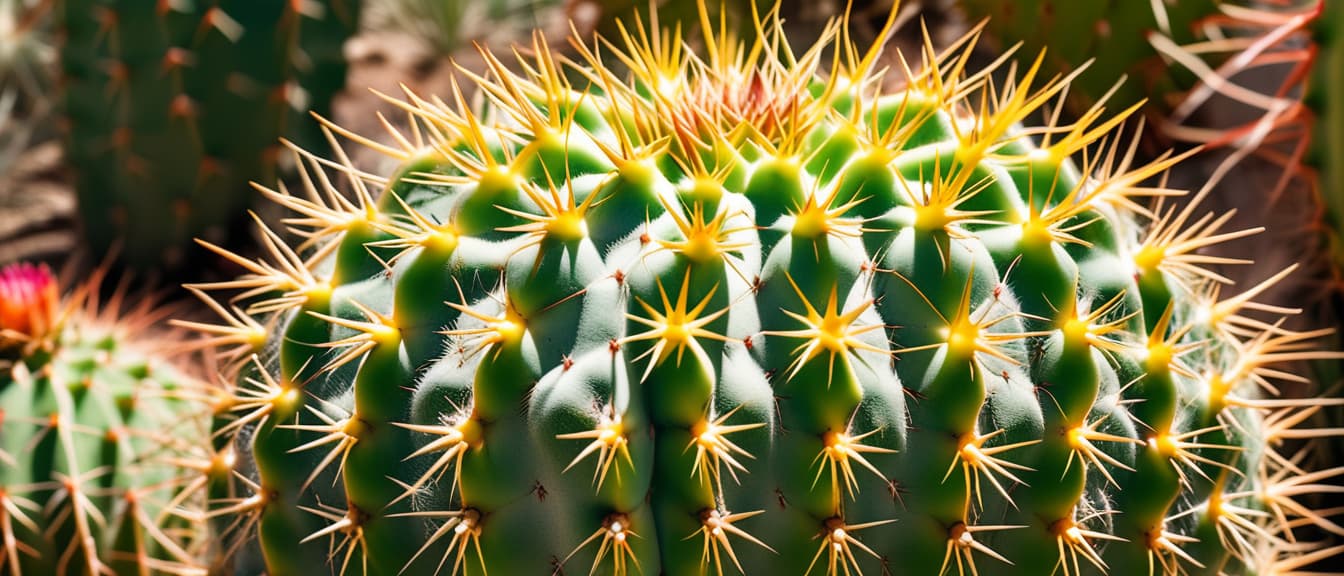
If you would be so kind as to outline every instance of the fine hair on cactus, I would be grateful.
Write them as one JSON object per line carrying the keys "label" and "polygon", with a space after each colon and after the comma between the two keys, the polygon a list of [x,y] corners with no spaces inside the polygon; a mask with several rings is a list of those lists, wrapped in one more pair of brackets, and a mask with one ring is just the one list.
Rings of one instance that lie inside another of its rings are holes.
{"label": "fine hair on cactus", "polygon": [[206,475],[212,469],[229,469],[229,464],[201,448],[210,431],[208,389],[178,365],[171,336],[158,327],[171,309],[129,299],[124,283],[105,300],[99,297],[105,267],[64,293],[47,267],[21,263],[0,268],[0,573],[9,575],[204,574],[210,543],[205,529]]}
{"label": "fine hair on cactus", "polygon": [[1291,331],[1281,321],[1296,311],[1256,300],[1294,268],[1234,287],[1219,268],[1246,262],[1209,255],[1203,249],[1258,232],[1235,229],[1161,181],[1182,154],[1139,160],[1134,131],[1100,102],[1069,124],[1054,113],[1075,75],[1046,77],[1040,56],[999,84],[990,75],[1009,55],[982,69],[971,65],[979,28],[939,51],[926,39],[917,59],[884,52],[897,11],[870,48],[853,43],[843,17],[828,24],[814,46],[790,47],[777,11],[756,12],[753,41],[739,40],[703,7],[698,41],[635,19],[611,40],[573,40],[574,58],[560,57],[539,34],[509,64],[483,49],[484,72],[461,70],[447,94],[385,97],[407,115],[409,129],[388,128],[384,143],[325,122],[327,132],[395,159],[395,171],[375,173],[354,166],[341,145],[328,158],[292,146],[303,188],[262,190],[294,214],[285,223],[301,242],[260,224],[266,255],[254,259],[205,243],[247,271],[234,281],[194,286],[224,321],[198,327],[218,346],[230,388],[216,409],[215,443],[233,446],[237,464],[226,493],[210,504],[240,567],[269,574],[543,574],[1280,575],[1297,574],[1341,549],[1305,539],[1303,528],[1344,533],[1311,499],[1344,469],[1309,470],[1300,440],[1337,433],[1303,424],[1336,399],[1279,397],[1293,361],[1339,357],[1312,344],[1330,330]]}

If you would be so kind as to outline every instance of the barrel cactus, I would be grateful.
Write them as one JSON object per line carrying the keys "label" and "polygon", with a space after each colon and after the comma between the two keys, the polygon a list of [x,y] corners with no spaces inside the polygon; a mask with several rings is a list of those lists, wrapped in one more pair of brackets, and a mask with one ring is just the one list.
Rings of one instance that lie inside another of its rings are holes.
{"label": "barrel cactus", "polygon": [[1335,356],[1311,346],[1324,331],[1294,332],[1279,322],[1294,311],[1257,302],[1257,295],[1293,270],[1234,289],[1201,249],[1257,230],[1236,230],[1156,182],[1180,157],[1137,163],[1131,136],[1097,105],[1075,123],[1023,128],[1021,122],[1063,95],[1073,76],[1045,78],[1039,58],[1015,81],[1000,85],[969,65],[973,36],[912,63],[854,45],[840,20],[813,47],[790,48],[774,15],[764,15],[751,43],[717,32],[709,15],[701,45],[633,23],[611,44],[574,43],[580,56],[563,64],[538,37],[513,67],[485,52],[488,72],[463,74],[485,103],[473,107],[458,84],[444,96],[391,98],[412,121],[382,144],[327,123],[327,128],[399,161],[395,172],[375,174],[354,167],[339,147],[330,158],[294,148],[305,189],[264,191],[294,213],[287,223],[301,243],[261,226],[270,255],[251,260],[206,243],[248,271],[234,281],[198,287],[226,320],[207,329],[238,384],[219,410],[216,436],[238,447],[235,493],[214,502],[211,516],[228,520],[231,540],[256,543],[260,557],[238,560],[274,574],[523,574],[1289,574],[1338,550],[1298,539],[1304,525],[1344,532],[1306,499],[1343,470],[1304,471],[1297,440],[1330,433],[1300,424],[1332,399],[1290,400],[1275,397],[1288,361]]}
{"label": "barrel cactus", "polygon": [[62,296],[53,275],[44,267],[16,263],[0,270],[0,551],[0,573],[15,575],[157,574],[204,574],[209,542],[204,527],[206,496],[203,472],[228,465],[200,448],[210,431],[205,387],[163,355],[169,340],[151,338],[166,312],[149,305],[128,306],[123,291],[104,303],[98,298],[99,277]]}
{"label": "barrel cactus", "polygon": [[255,198],[250,182],[274,180],[279,138],[285,136],[316,146],[321,143],[317,132],[287,131],[287,125],[311,126],[304,118],[310,110],[327,113],[333,96],[346,83],[342,44],[355,29],[359,3],[352,0],[196,0],[161,2],[118,2],[110,0],[62,0],[57,3],[63,88],[62,104],[68,126],[67,157],[76,169],[80,216],[88,243],[97,246],[119,245],[123,262],[142,270],[187,268],[193,236],[223,241],[232,229],[246,227],[245,212]]}

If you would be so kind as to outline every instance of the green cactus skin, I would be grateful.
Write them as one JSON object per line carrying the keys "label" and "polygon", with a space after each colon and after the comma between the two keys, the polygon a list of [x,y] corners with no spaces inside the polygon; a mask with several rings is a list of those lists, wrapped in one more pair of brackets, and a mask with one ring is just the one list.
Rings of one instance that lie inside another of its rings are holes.
{"label": "green cactus skin", "polygon": [[1310,348],[1321,332],[1289,332],[1274,323],[1284,311],[1253,300],[1291,268],[1243,291],[1224,286],[1199,248],[1254,232],[1224,230],[1225,218],[1140,200],[1178,193],[1146,184],[1180,159],[1169,155],[1139,167],[1116,119],[1095,115],[1028,136],[1018,123],[1063,93],[1065,82],[1040,78],[1040,61],[1011,87],[989,87],[958,51],[939,56],[900,90],[878,92],[878,46],[865,53],[836,25],[816,48],[789,50],[772,19],[757,45],[710,33],[702,61],[672,36],[634,34],[617,57],[634,71],[625,84],[588,49],[577,67],[594,86],[572,86],[539,39],[517,69],[486,55],[489,73],[467,78],[489,97],[486,110],[471,109],[459,93],[404,103],[417,128],[387,146],[350,135],[402,162],[395,173],[374,175],[297,150],[308,191],[266,194],[297,214],[290,222],[310,240],[294,249],[264,227],[272,255],[254,261],[217,249],[250,274],[210,288],[244,291],[216,334],[241,382],[221,411],[219,437],[235,436],[247,481],[217,508],[256,533],[267,574],[468,574],[1120,574],[1283,575],[1301,558],[1338,551],[1286,543],[1301,524],[1334,525],[1293,498],[1320,489],[1341,469],[1304,473],[1275,452],[1284,439],[1330,432],[1294,429],[1306,406],[1338,402],[1272,398],[1281,360],[1336,356]]}
{"label": "green cactus skin", "polygon": [[[1317,111],[1320,124],[1316,133],[1322,136],[1321,149],[1335,151],[1332,160],[1320,162],[1323,167],[1338,167],[1340,138],[1344,138],[1344,106],[1344,96],[1326,88],[1344,83],[1344,40],[1339,32],[1344,26],[1344,9],[1339,4],[1321,1],[1317,8],[1322,12],[1313,28],[1313,37],[1319,48],[1317,65],[1313,69],[1312,92],[1308,100]],[[1344,177],[1339,170],[1333,170],[1328,177],[1321,178],[1331,190],[1344,190]]]}
{"label": "green cactus skin", "polygon": [[161,355],[168,342],[148,339],[148,333],[165,314],[145,305],[121,311],[121,295],[101,307],[97,301],[97,278],[60,302],[55,282],[45,269],[18,263],[0,271],[0,457],[0,573],[12,575],[173,574],[205,574],[204,554],[209,544],[203,522],[207,494],[191,481],[212,468],[229,468],[203,452],[197,444],[209,434],[208,405],[200,401],[205,388]]}
{"label": "green cactus skin", "polygon": [[[1041,51],[1046,51],[1047,70],[1067,75],[1090,61],[1089,72],[1074,79],[1070,90],[1076,105],[1091,106],[1115,87],[1115,93],[1108,101],[1115,105],[1126,106],[1147,98],[1155,111],[1168,111],[1175,97],[1195,84],[1196,76],[1178,67],[1170,67],[1148,41],[1149,33],[1162,32],[1183,45],[1199,38],[1197,25],[1218,13],[1219,0],[1162,0],[1163,12],[1154,12],[1148,0],[1099,0],[1078,2],[1067,0],[959,0],[959,4],[973,20],[987,19],[986,34],[1004,49],[1021,42],[1019,54],[1028,60]],[[1124,84],[1116,87],[1117,79],[1128,77]]]}
{"label": "green cactus skin", "polygon": [[286,0],[131,2],[107,0],[63,0],[58,7],[63,40],[60,50],[64,87],[63,104],[69,127],[67,153],[78,174],[79,209],[87,240],[92,246],[120,246],[124,262],[139,269],[174,268],[188,264],[187,251],[194,236],[224,241],[256,196],[249,182],[274,180],[279,137],[288,136],[306,145],[318,145],[317,133],[287,133],[286,125],[312,126],[309,121],[292,122],[310,109],[326,115],[333,95],[344,86],[345,70],[340,45],[355,29],[359,3],[349,0],[292,1]]}

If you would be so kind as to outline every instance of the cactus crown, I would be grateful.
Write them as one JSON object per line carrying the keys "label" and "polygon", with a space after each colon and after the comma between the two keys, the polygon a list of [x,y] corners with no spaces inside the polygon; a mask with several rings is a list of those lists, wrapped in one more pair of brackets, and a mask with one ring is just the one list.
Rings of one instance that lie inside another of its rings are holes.
{"label": "cactus crown", "polygon": [[1236,295],[1201,249],[1254,231],[1226,230],[1227,219],[1163,201],[1182,192],[1151,183],[1181,158],[1168,154],[1143,164],[1117,126],[1133,109],[1107,119],[1100,103],[1076,121],[1023,130],[1019,124],[1059,99],[1073,77],[1040,78],[1040,58],[1013,82],[997,85],[969,64],[975,33],[939,53],[926,40],[919,66],[855,44],[839,20],[802,52],[788,46],[776,12],[756,17],[756,41],[735,40],[703,9],[703,58],[676,33],[632,22],[617,40],[575,44],[578,63],[561,59],[537,36],[512,68],[486,50],[486,72],[461,74],[480,96],[475,106],[456,83],[447,97],[388,98],[407,113],[410,130],[388,130],[389,145],[326,126],[401,163],[390,175],[361,171],[338,148],[332,160],[295,149],[306,190],[264,192],[297,215],[287,223],[306,240],[293,248],[263,225],[269,257],[253,260],[215,249],[248,270],[240,279],[201,288],[244,292],[230,307],[211,301],[227,322],[209,327],[238,376],[215,433],[241,447],[235,493],[219,501],[243,547],[252,541],[262,554],[244,559],[277,574],[300,574],[326,562],[333,572],[374,574],[707,573],[876,574],[895,561],[915,574],[1276,574],[1328,552],[1295,542],[1298,527],[1335,525],[1299,500],[1340,470],[1302,473],[1303,452],[1278,452],[1287,440],[1328,433],[1298,427],[1327,401],[1275,399],[1286,361],[1335,356],[1310,349],[1319,332],[1289,332],[1277,318],[1295,311],[1255,302],[1259,293],[1291,269]]}

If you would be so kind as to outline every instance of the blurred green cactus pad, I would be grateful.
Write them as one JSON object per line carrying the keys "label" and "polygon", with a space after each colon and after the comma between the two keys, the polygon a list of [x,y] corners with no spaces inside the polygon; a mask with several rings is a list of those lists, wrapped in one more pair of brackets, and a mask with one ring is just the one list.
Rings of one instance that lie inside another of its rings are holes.
{"label": "blurred green cactus pad", "polygon": [[67,124],[66,153],[77,174],[80,219],[87,243],[101,250],[117,245],[122,262],[141,270],[184,270],[199,266],[199,259],[189,258],[194,236],[222,242],[246,227],[246,211],[257,197],[249,182],[275,180],[281,136],[315,147],[323,144],[307,119],[308,110],[328,115],[333,95],[345,86],[343,42],[356,29],[359,4],[356,0],[175,0],[167,1],[59,0],[57,19],[61,35],[62,105]]}

